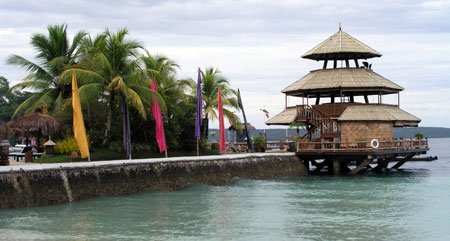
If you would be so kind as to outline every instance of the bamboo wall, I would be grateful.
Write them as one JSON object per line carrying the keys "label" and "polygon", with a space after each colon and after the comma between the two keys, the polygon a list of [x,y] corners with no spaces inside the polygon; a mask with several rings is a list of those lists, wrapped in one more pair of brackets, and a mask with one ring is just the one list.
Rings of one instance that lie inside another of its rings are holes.
{"label": "bamboo wall", "polygon": [[365,140],[369,141],[373,139],[384,140],[392,140],[393,134],[393,122],[385,122],[363,121],[355,121],[351,122],[349,121],[345,121],[341,123],[341,140],[344,142],[353,142],[356,140],[367,139]]}

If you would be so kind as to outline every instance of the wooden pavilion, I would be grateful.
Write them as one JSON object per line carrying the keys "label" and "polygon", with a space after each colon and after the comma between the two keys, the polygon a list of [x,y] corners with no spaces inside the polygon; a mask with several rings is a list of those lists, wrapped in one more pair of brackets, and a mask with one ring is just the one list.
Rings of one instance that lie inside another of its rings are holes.
{"label": "wooden pavilion", "polygon": [[[332,171],[337,175],[343,173],[355,174],[362,170],[372,168],[370,164],[376,164],[375,170],[387,170],[389,162],[397,162],[392,168],[398,168],[418,154],[425,154],[428,149],[427,139],[393,139],[393,127],[415,127],[422,120],[400,108],[400,92],[403,88],[373,71],[370,63],[359,61],[382,56],[378,52],[339,29],[339,31],[312,49],[301,57],[323,62],[322,69],[314,70],[281,91],[285,96],[285,110],[266,122],[267,125],[288,125],[294,122],[306,124],[307,134],[297,144],[296,152],[308,168],[310,164],[316,166],[315,171],[319,173],[324,166],[328,166],[328,171]],[[293,106],[288,106],[288,96],[301,98],[301,104]],[[396,103],[392,104],[383,103],[383,97],[388,95],[393,96]],[[356,163],[356,168],[351,171],[348,167],[349,163]]]}

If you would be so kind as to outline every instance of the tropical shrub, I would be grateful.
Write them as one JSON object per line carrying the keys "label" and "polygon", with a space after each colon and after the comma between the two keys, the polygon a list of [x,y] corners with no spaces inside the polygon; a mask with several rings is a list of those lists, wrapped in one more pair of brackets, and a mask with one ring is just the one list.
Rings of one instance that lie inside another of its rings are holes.
{"label": "tropical shrub", "polygon": [[418,139],[420,140],[424,138],[424,135],[421,133],[416,133],[414,136]]}
{"label": "tropical shrub", "polygon": [[267,143],[265,139],[261,136],[257,136],[253,138],[253,142],[254,146],[257,151],[263,151],[261,150],[265,149]]}
{"label": "tropical shrub", "polygon": [[[57,155],[72,154],[70,153],[75,152],[80,153],[78,145],[74,137],[72,136],[69,137],[67,137],[64,139],[56,142],[55,148],[55,152]],[[88,146],[90,146],[89,136],[88,139]]]}

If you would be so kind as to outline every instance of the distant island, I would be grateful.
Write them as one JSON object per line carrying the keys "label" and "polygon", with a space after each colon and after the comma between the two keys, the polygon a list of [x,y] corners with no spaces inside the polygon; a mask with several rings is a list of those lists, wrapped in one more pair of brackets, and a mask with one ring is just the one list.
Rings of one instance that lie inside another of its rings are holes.
{"label": "distant island", "polygon": [[[411,138],[417,133],[422,133],[425,137],[432,138],[443,138],[450,137],[450,128],[438,127],[411,127],[407,128],[394,128],[393,136],[397,138],[398,137]],[[277,141],[281,139],[286,140],[286,129],[267,129],[265,130],[267,137],[268,141]],[[251,136],[258,136],[265,131],[262,129],[258,129],[256,130],[251,130],[250,132]],[[297,135],[295,129],[288,129],[288,135],[293,136]],[[214,137],[214,139],[218,140],[218,133],[218,129],[210,129],[210,133],[213,132],[217,133]],[[304,135],[306,133],[306,129],[300,129],[299,132],[300,135]],[[213,140],[211,133],[208,139]],[[228,140],[228,130],[226,134]]]}

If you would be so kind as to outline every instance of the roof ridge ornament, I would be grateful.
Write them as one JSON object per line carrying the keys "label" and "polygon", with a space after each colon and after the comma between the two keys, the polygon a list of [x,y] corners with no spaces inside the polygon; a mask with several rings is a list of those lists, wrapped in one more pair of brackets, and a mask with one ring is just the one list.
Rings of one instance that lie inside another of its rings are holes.
{"label": "roof ridge ornament", "polygon": [[341,23],[339,21],[339,31],[342,31],[341,27]]}

